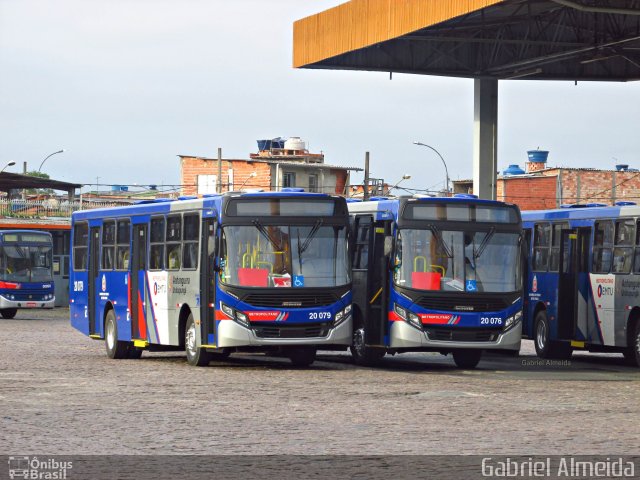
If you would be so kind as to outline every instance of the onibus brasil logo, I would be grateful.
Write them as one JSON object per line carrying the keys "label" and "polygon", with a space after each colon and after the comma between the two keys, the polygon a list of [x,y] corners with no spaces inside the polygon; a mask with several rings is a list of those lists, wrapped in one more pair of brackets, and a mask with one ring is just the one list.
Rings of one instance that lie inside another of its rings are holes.
{"label": "onibus brasil logo", "polygon": [[15,479],[62,480],[68,478],[67,473],[72,467],[72,461],[62,461],[51,458],[41,459],[35,456],[10,456],[8,460],[9,468],[9,479]]}

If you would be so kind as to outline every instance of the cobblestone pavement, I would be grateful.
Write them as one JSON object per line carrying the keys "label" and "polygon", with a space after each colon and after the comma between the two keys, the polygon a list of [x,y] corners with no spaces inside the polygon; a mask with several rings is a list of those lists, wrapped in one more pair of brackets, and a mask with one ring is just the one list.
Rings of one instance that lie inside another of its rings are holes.
{"label": "cobblestone pavement", "polygon": [[69,327],[67,309],[33,312],[19,311],[15,320],[0,320],[0,454],[139,454],[184,453],[230,454],[566,454],[637,454],[639,445],[640,371],[626,365],[620,355],[576,354],[569,365],[538,365],[531,342],[525,342],[520,357],[486,356],[476,370],[457,370],[450,358],[434,354],[407,354],[389,358],[377,369],[353,366],[348,355],[321,351],[318,361],[309,369],[294,369],[286,359],[240,354],[202,369],[188,366],[182,353],[144,353],[142,359],[113,361],[106,357],[103,342],[90,340]]}

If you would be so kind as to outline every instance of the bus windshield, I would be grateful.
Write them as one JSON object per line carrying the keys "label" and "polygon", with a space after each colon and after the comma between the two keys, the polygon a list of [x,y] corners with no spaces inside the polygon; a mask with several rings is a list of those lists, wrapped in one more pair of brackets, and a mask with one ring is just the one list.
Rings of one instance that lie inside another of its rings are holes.
{"label": "bus windshield", "polygon": [[439,231],[435,226],[428,230],[418,229],[401,229],[398,234],[398,240],[396,245],[394,280],[397,285],[421,290],[462,291],[473,293],[503,293],[519,291],[521,286],[520,237],[518,233],[497,233],[492,229],[480,232],[447,230]]}
{"label": "bus windshield", "polygon": [[51,271],[52,263],[52,245],[45,245],[31,246],[16,244],[5,244],[0,247],[0,279],[4,281],[25,282],[47,282],[52,280],[52,275]]}
{"label": "bus windshield", "polygon": [[350,283],[350,271],[348,257],[346,226],[322,226],[321,220],[312,225],[264,226],[259,221],[254,221],[252,226],[227,226],[223,228],[222,239],[223,240],[220,279],[225,284],[236,286],[263,287],[326,287],[341,286]]}

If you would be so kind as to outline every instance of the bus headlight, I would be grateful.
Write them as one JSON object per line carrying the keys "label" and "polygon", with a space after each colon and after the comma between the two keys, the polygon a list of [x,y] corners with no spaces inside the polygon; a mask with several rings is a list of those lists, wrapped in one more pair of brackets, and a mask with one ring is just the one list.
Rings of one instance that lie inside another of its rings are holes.
{"label": "bus headlight", "polygon": [[352,309],[352,305],[350,304],[342,310],[337,313],[336,314],[334,318],[333,325],[335,327],[343,322],[349,318],[350,318]]}
{"label": "bus headlight", "polygon": [[247,315],[242,312],[236,310],[236,320],[242,325],[249,328],[250,324]]}
{"label": "bus headlight", "polygon": [[247,315],[240,311],[236,310],[229,306],[221,302],[221,311],[231,319],[234,320],[241,325],[248,328],[250,327],[250,323]]}
{"label": "bus headlight", "polygon": [[422,324],[419,316],[402,307],[397,304],[394,304],[394,310],[397,315],[408,323],[415,327],[420,329],[422,328]]}
{"label": "bus headlight", "polygon": [[517,323],[521,321],[522,317],[522,311],[518,311],[513,315],[509,317],[505,320],[504,327],[504,331],[508,330],[514,327]]}

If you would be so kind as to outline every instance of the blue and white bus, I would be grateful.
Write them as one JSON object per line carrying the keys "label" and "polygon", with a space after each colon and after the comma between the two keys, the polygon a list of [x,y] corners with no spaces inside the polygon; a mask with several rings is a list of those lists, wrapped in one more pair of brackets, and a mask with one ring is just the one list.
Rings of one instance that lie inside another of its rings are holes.
{"label": "blue and white bus", "polygon": [[545,358],[568,359],[575,348],[597,352],[619,352],[640,366],[640,208],[629,202],[620,202],[615,206],[594,204],[590,206],[576,205],[554,210],[523,212],[523,225],[529,248],[528,272],[525,289],[525,316],[522,336],[533,339],[538,356]]}
{"label": "blue and white bus", "polygon": [[452,353],[455,363],[461,368],[472,368],[477,365],[484,349],[516,352],[520,350],[522,305],[522,278],[521,218],[517,206],[499,202],[480,200],[468,194],[451,198],[401,197],[397,199],[375,198],[370,201],[349,203],[354,241],[353,247],[354,337],[351,351],[357,363],[373,363],[388,353],[423,351],[436,351],[446,355]]}
{"label": "blue and white bus", "polygon": [[280,192],[233,193],[167,201],[156,200],[131,206],[76,212],[72,218],[72,261],[70,315],[73,326],[90,337],[105,340],[107,353],[110,358],[138,358],[143,350],[185,350],[190,365],[207,365],[211,359],[235,351],[264,351],[289,357],[295,365],[309,365],[314,361],[317,348],[346,350],[351,342],[351,272],[348,255],[349,218],[345,200],[341,197],[284,189]]}
{"label": "blue and white bus", "polygon": [[52,273],[52,253],[53,247],[51,234],[43,231],[25,230],[6,230],[0,232],[0,315],[6,319],[14,318],[17,313],[18,309],[30,309],[53,308],[55,303],[54,288]]}

